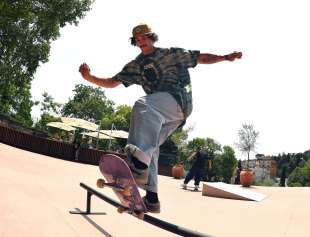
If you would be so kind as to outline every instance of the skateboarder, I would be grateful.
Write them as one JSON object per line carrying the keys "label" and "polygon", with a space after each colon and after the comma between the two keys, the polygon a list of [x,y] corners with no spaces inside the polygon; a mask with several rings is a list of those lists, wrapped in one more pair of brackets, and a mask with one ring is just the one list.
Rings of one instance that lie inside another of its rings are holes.
{"label": "skateboarder", "polygon": [[195,159],[186,177],[185,178],[183,185],[182,185],[185,190],[187,187],[188,182],[193,178],[195,179],[195,183],[194,184],[195,186],[194,191],[198,191],[199,187],[199,184],[203,174],[204,166],[205,168],[206,155],[202,152],[200,147],[198,147],[196,151],[192,153],[188,159],[188,161],[192,161],[195,157]]}
{"label": "skateboarder", "polygon": [[240,52],[236,52],[222,56],[200,52],[195,50],[187,50],[180,48],[163,48],[155,47],[154,44],[158,39],[157,34],[153,32],[149,26],[145,24],[138,24],[132,31],[131,44],[140,48],[141,52],[136,58],[128,63],[124,67],[119,73],[112,77],[106,78],[100,78],[91,74],[89,66],[85,63],[80,66],[79,71],[84,79],[97,85],[107,88],[113,88],[121,84],[127,87],[134,84],[141,85],[147,95],[140,98],[136,101],[133,107],[128,140],[125,149],[128,155],[127,163],[131,168],[137,183],[143,186],[147,192],[144,198],[146,205],[151,212],[160,212],[160,203],[158,199],[158,185],[157,180],[159,147],[175,129],[184,124],[186,119],[192,111],[192,105],[191,84],[188,69],[194,67],[198,64],[210,64],[225,61],[233,61],[237,58],[241,58],[242,54]]}

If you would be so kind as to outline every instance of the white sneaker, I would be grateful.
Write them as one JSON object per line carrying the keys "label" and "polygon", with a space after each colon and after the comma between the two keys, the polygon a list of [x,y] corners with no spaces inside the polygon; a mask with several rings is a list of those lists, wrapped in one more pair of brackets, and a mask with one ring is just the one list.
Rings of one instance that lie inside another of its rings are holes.
{"label": "white sneaker", "polygon": [[187,185],[183,183],[182,185],[181,185],[183,189],[187,189]]}

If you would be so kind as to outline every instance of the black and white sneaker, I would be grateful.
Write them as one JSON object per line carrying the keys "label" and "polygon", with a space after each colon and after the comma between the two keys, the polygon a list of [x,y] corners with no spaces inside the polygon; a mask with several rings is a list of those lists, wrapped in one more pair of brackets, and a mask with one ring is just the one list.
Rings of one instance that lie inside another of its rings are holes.
{"label": "black and white sneaker", "polygon": [[199,191],[199,186],[197,185],[195,185],[194,191]]}
{"label": "black and white sneaker", "polygon": [[160,213],[160,202],[152,203],[148,201],[146,197],[144,197],[142,198],[146,207],[148,212],[155,213]]}

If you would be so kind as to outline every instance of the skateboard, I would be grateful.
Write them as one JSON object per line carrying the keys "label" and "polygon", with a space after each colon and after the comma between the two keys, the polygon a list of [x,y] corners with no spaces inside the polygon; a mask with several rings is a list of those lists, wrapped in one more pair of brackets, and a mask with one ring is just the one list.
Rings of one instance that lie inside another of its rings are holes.
{"label": "skateboard", "polygon": [[181,189],[190,191],[195,192],[200,192],[200,188],[199,187],[197,191],[195,188],[196,187],[190,186],[185,187],[187,188],[181,187]]}
{"label": "skateboard", "polygon": [[108,187],[112,188],[112,189],[119,199],[120,201],[126,208],[120,207],[118,208],[118,212],[121,213],[126,212],[135,216],[140,219],[144,219],[144,215],[147,211],[146,207],[143,201],[139,192],[138,187],[131,172],[129,167],[123,159],[115,155],[111,154],[106,154],[101,157],[99,164],[100,173],[101,172],[105,179],[97,179],[97,187],[101,188]]}

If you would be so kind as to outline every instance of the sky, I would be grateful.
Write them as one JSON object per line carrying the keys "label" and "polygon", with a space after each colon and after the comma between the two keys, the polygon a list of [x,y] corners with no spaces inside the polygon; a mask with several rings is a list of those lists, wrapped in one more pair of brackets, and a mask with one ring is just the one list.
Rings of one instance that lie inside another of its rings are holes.
{"label": "sky", "polygon": [[[251,0],[196,0],[192,1],[184,0],[172,1],[162,0],[152,1],[134,0],[126,1],[118,0],[108,1],[96,0],[91,9],[76,27],[69,25],[61,29],[59,38],[51,44],[49,61],[38,68],[32,84],[32,95],[34,100],[42,100],[42,93],[46,90],[57,102],[66,103],[73,95],[73,90],[76,84],[93,85],[81,78],[78,71],[79,65],[84,62],[90,66],[92,74],[101,77],[111,77],[120,71],[126,63],[132,60],[140,53],[139,49],[130,45],[129,39],[133,27],[140,23],[147,23],[159,37],[157,47],[177,47],[220,55],[238,51],[243,52],[243,58],[239,60],[208,65],[199,65],[190,70],[193,92],[193,112],[187,121],[185,128],[194,127],[188,139],[199,137],[203,138],[210,137],[222,145],[229,145],[237,151],[235,144],[238,140],[238,131],[244,123],[253,124],[255,130],[260,133],[257,145],[256,152],[267,155],[276,155],[280,153],[297,153],[310,149],[310,135],[309,84],[310,39],[309,28],[310,17],[307,0]],[[112,89],[104,89],[106,96],[118,105],[123,104],[133,105],[136,99],[145,94],[139,86],[124,87],[122,85]],[[35,107],[32,112],[33,117],[39,117],[39,108]],[[242,159],[246,158],[237,152],[237,156]]]}

